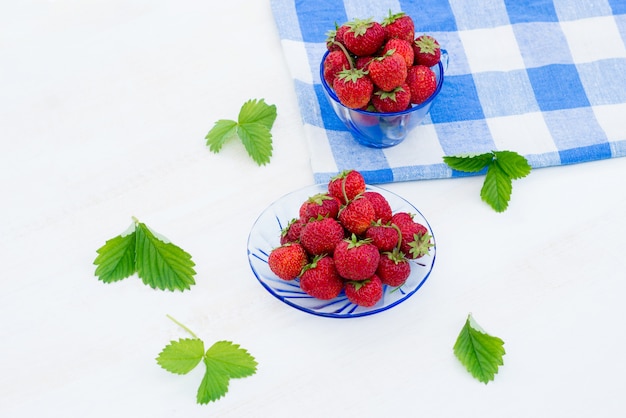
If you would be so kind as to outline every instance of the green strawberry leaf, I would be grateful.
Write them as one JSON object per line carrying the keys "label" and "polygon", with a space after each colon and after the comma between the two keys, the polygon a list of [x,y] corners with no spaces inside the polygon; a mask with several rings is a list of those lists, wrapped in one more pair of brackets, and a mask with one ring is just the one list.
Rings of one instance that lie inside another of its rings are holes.
{"label": "green strawberry leaf", "polygon": [[162,290],[181,290],[189,289],[191,285],[195,284],[194,276],[196,272],[193,268],[195,264],[191,259],[191,255],[172,243],[167,243],[156,237],[144,223],[136,222],[136,229],[137,238],[136,247],[137,254],[136,261],[137,273],[144,283],[153,288],[158,288]]}
{"label": "green strawberry leaf", "polygon": [[456,170],[466,172],[479,172],[489,165],[493,159],[493,153],[485,153],[483,154],[456,156],[444,156],[443,159],[447,165]]}
{"label": "green strawberry leaf", "polygon": [[211,152],[217,153],[220,151],[225,142],[236,134],[237,130],[237,124],[235,121],[222,119],[217,121],[214,126],[209,132],[206,137],[209,148]]}
{"label": "green strawberry leaf", "polygon": [[98,279],[106,283],[110,283],[124,279],[132,275],[136,272],[135,263],[135,230],[125,235],[123,234],[106,241],[104,245],[97,250],[98,255],[93,263],[97,266],[95,273]]}
{"label": "green strawberry leaf", "polygon": [[519,179],[528,175],[531,171],[531,167],[526,159],[522,156],[514,152],[508,151],[494,151],[495,159],[502,170],[506,172],[511,179]]}
{"label": "green strawberry leaf", "polygon": [[512,191],[512,180],[504,170],[502,170],[498,161],[494,161],[489,167],[482,187],[480,193],[482,200],[489,204],[496,212],[502,212],[507,209]]}
{"label": "green strawberry leaf", "polygon": [[195,338],[192,339],[189,338],[176,341],[171,341],[161,352],[157,358],[157,363],[166,370],[172,373],[179,374],[186,374],[193,370],[203,358],[204,354],[204,344],[202,340]]}
{"label": "green strawberry leaf", "polygon": [[247,351],[238,345],[228,341],[218,341],[209,348],[205,354],[205,362],[212,367],[222,372],[232,378],[241,378],[253,375],[256,371],[257,362]]}
{"label": "green strawberry leaf", "polygon": [[242,141],[245,148],[250,157],[260,166],[269,163],[273,151],[271,129],[277,116],[276,105],[267,105],[263,99],[258,100],[252,99],[244,103],[240,110],[237,121],[231,120],[218,120],[213,127],[205,137],[207,146],[211,152],[218,153],[226,141],[233,137],[237,136]]}
{"label": "green strawberry leaf", "polygon": [[482,331],[470,313],[454,345],[453,350],[455,355],[471,374],[476,379],[486,384],[493,380],[498,371],[499,366],[503,365],[503,355],[505,354],[504,341],[497,337],[492,336]]}

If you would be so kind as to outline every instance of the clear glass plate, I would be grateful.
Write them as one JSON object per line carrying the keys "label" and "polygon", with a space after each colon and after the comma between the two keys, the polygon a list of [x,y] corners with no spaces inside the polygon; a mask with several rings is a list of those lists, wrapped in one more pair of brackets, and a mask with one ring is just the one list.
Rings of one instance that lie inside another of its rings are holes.
{"label": "clear glass plate", "polygon": [[[404,301],[417,292],[429,276],[433,268],[436,254],[436,244],[432,247],[430,253],[416,260],[411,260],[411,273],[405,284],[397,288],[385,285],[383,289],[383,298],[373,307],[361,307],[350,302],[343,292],[337,297],[331,300],[322,300],[311,297],[299,288],[299,280],[285,281],[277,277],[270,269],[267,262],[270,251],[280,245],[280,237],[281,231],[291,219],[297,217],[300,205],[310,196],[328,191],[326,183],[300,189],[284,196],[272,204],[262,212],[251,229],[248,241],[248,257],[251,268],[258,280],[269,293],[288,305],[305,312],[316,315],[335,318],[350,318],[375,314],[386,310]],[[414,214],[414,220],[425,226],[433,237],[433,245],[435,240],[431,227],[420,211],[407,201],[396,194],[378,187],[368,185],[367,189],[381,194],[387,198],[394,213],[402,211]]]}

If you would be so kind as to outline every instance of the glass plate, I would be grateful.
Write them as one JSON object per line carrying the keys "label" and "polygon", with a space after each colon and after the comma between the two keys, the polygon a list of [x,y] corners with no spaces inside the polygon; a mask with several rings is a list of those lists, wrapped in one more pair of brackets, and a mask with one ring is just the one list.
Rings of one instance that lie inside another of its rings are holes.
{"label": "glass plate", "polygon": [[[297,217],[300,206],[309,197],[315,194],[327,192],[327,184],[313,185],[288,194],[279,199],[263,211],[256,221],[251,230],[248,241],[248,257],[251,268],[258,280],[269,293],[288,305],[305,312],[316,315],[335,318],[350,318],[376,314],[397,305],[416,293],[429,276],[433,268],[436,252],[436,244],[431,248],[430,253],[416,260],[411,260],[411,273],[405,284],[398,288],[384,285],[382,298],[375,306],[369,307],[358,306],[350,302],[343,292],[336,298],[329,300],[322,300],[311,297],[299,288],[299,279],[285,281],[277,277],[270,269],[267,262],[269,254],[272,249],[279,246],[281,231],[291,219]],[[433,245],[435,241],[431,227],[420,211],[407,201],[396,194],[378,187],[368,185],[366,190],[375,191],[386,197],[394,213],[402,211],[414,214],[414,220],[425,226],[433,237]]]}

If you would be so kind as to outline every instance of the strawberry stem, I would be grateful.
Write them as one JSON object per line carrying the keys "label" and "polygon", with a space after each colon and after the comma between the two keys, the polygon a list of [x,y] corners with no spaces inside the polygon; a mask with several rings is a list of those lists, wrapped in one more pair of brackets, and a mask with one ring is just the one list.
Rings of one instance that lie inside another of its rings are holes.
{"label": "strawberry stem", "polygon": [[342,51],[346,57],[349,63],[350,67],[350,69],[354,69],[354,63],[352,57],[343,44],[339,42],[335,41],[333,41],[333,45],[335,45],[339,47]]}
{"label": "strawberry stem", "polygon": [[168,314],[166,314],[167,317],[190,334],[192,336],[196,339],[199,339],[194,332],[193,332],[187,327],[178,321]]}

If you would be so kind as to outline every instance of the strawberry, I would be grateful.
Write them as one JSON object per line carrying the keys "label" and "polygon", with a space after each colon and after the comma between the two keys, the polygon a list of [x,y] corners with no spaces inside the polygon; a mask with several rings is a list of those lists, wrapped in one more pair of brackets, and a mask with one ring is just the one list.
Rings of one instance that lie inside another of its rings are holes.
{"label": "strawberry", "polygon": [[280,243],[281,245],[290,242],[299,242],[301,230],[305,223],[299,218],[295,218],[290,220],[287,226],[281,230]]}
{"label": "strawberry", "polygon": [[414,22],[411,17],[402,12],[393,14],[390,9],[389,14],[382,22],[382,25],[384,29],[387,41],[393,38],[402,39],[412,43],[414,39],[415,28],[414,27]]}
{"label": "strawberry", "polygon": [[408,260],[403,253],[396,248],[391,251],[382,253],[376,273],[382,282],[382,283],[393,287],[397,287],[403,285],[409,276],[411,271],[411,267]]}
{"label": "strawberry", "polygon": [[380,48],[385,40],[385,31],[381,25],[371,19],[356,19],[345,24],[350,28],[343,34],[344,46],[356,56],[374,55]]}
{"label": "strawberry", "polygon": [[375,86],[384,91],[390,91],[403,84],[407,76],[407,66],[403,56],[393,50],[391,50],[383,55],[372,60],[369,66],[369,75]]}
{"label": "strawberry", "polygon": [[377,304],[382,299],[383,293],[383,289],[381,280],[378,276],[374,275],[368,279],[363,281],[348,281],[345,285],[345,293],[348,300],[357,305],[365,307],[371,307]]}
{"label": "strawberry", "polygon": [[327,36],[326,43],[327,49],[330,51],[340,50],[340,48],[337,44],[339,43],[344,44],[343,38],[344,34],[350,28],[346,25],[337,26],[336,24],[336,29],[327,32]]}
{"label": "strawberry", "polygon": [[384,223],[392,222],[391,221],[393,213],[392,209],[387,199],[381,194],[375,191],[370,190],[364,192],[363,195],[366,198],[371,202],[374,207],[376,215],[375,219],[380,220]]}
{"label": "strawberry", "polygon": [[360,194],[340,209],[338,219],[342,226],[351,233],[358,235],[362,235],[369,227],[372,222],[376,220],[376,215],[375,210],[371,202]]}
{"label": "strawberry", "polygon": [[337,244],[345,238],[344,229],[335,218],[325,218],[321,217],[310,221],[302,228],[300,236],[300,242],[309,255],[317,255],[325,253],[332,254]]}
{"label": "strawberry", "polygon": [[334,81],[332,86],[340,102],[346,107],[356,109],[362,108],[368,104],[374,87],[370,77],[361,70],[356,69],[348,69],[340,71]]}
{"label": "strawberry", "polygon": [[321,255],[313,258],[311,262],[304,267],[300,280],[300,286],[303,291],[312,297],[323,300],[327,300],[335,298],[340,294],[344,287],[344,281],[338,274],[332,257],[327,255]]}
{"label": "strawberry", "polygon": [[407,64],[407,68],[414,65],[414,50],[411,42],[401,39],[397,38],[393,38],[388,40],[385,44],[383,49],[383,53],[387,53],[388,51],[393,50],[402,56]]}
{"label": "strawberry", "polygon": [[437,82],[435,74],[429,67],[421,65],[416,65],[409,68],[406,80],[411,93],[411,103],[416,104],[420,104],[426,101],[435,91],[437,87]]}
{"label": "strawberry", "polygon": [[373,223],[365,232],[365,238],[370,239],[373,244],[377,247],[380,252],[386,252],[391,251],[398,245],[399,239],[399,233],[395,226],[388,223],[384,223],[380,220]]}
{"label": "strawberry", "polygon": [[361,57],[357,57],[355,61],[355,67],[364,71],[365,72],[369,70],[369,66],[370,62],[375,58],[372,56],[363,56]]}
{"label": "strawberry", "polygon": [[320,193],[309,197],[301,206],[299,211],[300,219],[306,222],[312,218],[316,220],[319,216],[324,217],[336,218],[340,207],[341,203],[337,198],[326,193]]}
{"label": "strawberry", "polygon": [[364,193],[366,190],[365,180],[360,172],[355,170],[344,170],[332,178],[331,179],[328,184],[328,193],[333,196],[339,199],[342,204],[344,204],[358,195]]}
{"label": "strawberry", "polygon": [[418,65],[423,65],[427,67],[431,67],[435,65],[439,62],[441,54],[440,46],[437,40],[428,35],[422,35],[417,37],[412,44],[414,52],[415,64]]}
{"label": "strawberry", "polygon": [[342,240],[335,248],[333,259],[337,270],[340,276],[348,280],[364,280],[369,278],[376,272],[380,258],[380,254],[377,247],[369,239],[359,239],[354,233],[350,238]]}
{"label": "strawberry", "polygon": [[350,68],[350,63],[346,55],[340,50],[331,51],[325,58],[323,65],[323,75],[324,79],[328,84],[329,86],[333,86],[334,80],[341,71]]}
{"label": "strawberry", "polygon": [[387,113],[401,112],[410,107],[411,101],[411,93],[408,84],[404,83],[404,84],[390,91],[376,90],[371,99],[372,104],[378,112]]}
{"label": "strawberry", "polygon": [[308,262],[308,258],[304,248],[300,243],[288,243],[275,248],[271,251],[268,257],[268,265],[271,271],[281,279],[287,281],[292,280],[299,276],[302,269]]}
{"label": "strawberry", "polygon": [[413,259],[419,258],[429,253],[430,248],[433,246],[432,241],[432,237],[425,226],[413,220],[411,214],[401,213],[396,213],[391,221],[397,225],[400,231],[400,249],[408,258]]}

